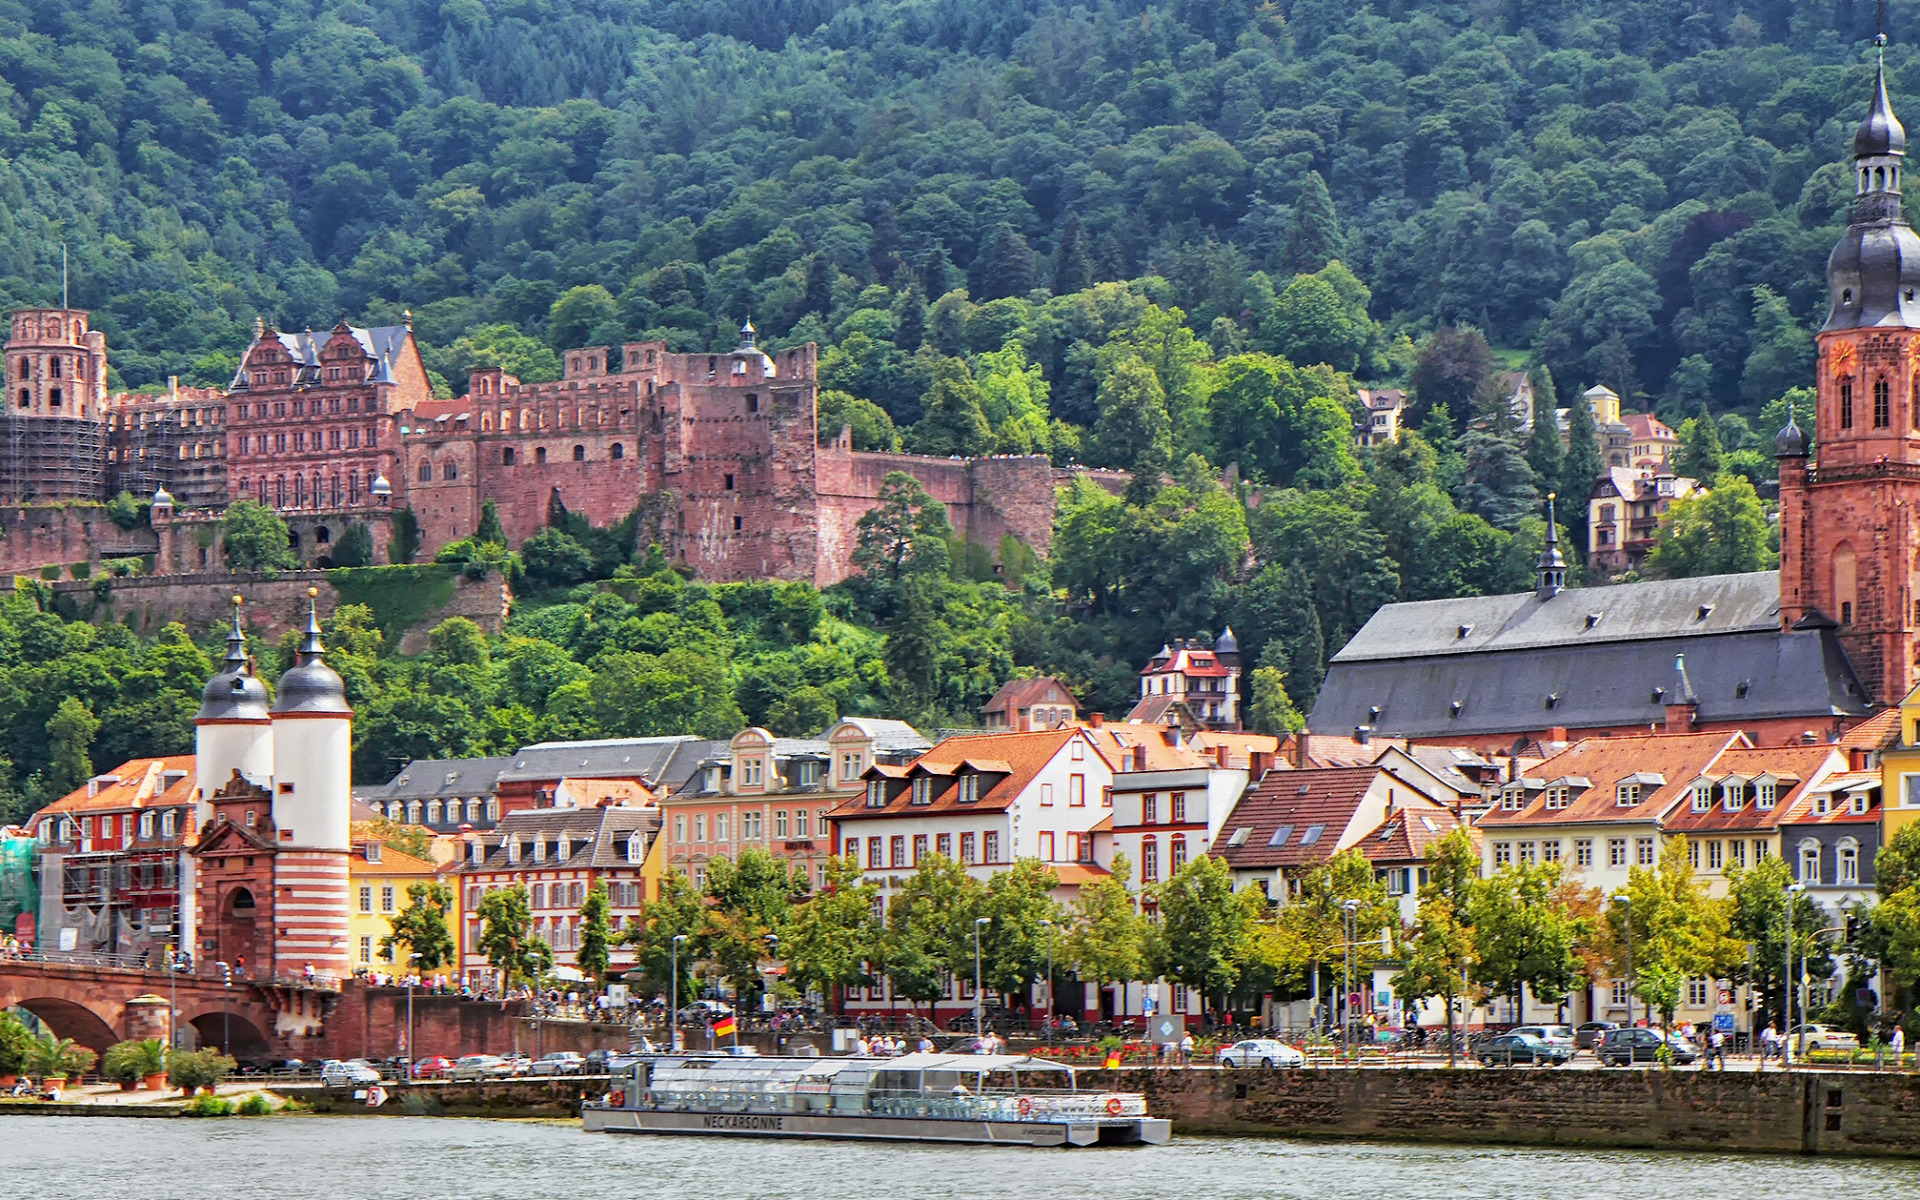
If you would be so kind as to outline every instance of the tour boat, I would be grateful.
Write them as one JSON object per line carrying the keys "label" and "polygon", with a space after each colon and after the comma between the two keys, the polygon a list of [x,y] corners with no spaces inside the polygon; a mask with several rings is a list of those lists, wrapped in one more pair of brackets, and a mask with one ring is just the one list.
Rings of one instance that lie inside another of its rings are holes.
{"label": "tour boat", "polygon": [[604,1098],[583,1103],[582,1122],[586,1131],[617,1133],[677,1133],[1056,1146],[1163,1144],[1170,1139],[1170,1121],[1149,1117],[1143,1094],[1076,1090],[1072,1068],[1026,1056],[923,1053],[890,1058],[775,1057],[671,1054],[643,1058],[618,1069]]}

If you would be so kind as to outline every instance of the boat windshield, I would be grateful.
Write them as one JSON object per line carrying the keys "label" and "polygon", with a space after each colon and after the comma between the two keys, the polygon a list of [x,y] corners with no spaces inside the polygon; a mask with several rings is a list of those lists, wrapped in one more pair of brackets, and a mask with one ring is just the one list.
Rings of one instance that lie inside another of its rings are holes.
{"label": "boat windshield", "polygon": [[920,1054],[887,1059],[664,1056],[651,1060],[645,1072],[646,1104],[663,1109],[708,1112],[808,1111],[1008,1119],[1048,1119],[1101,1097],[1075,1094],[1073,1071],[1061,1064],[1019,1056]]}

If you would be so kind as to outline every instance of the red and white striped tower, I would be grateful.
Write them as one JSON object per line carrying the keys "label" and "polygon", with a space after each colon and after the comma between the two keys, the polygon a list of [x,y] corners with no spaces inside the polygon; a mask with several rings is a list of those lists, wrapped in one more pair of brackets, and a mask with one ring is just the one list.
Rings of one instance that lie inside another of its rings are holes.
{"label": "red and white striped tower", "polygon": [[340,676],[326,665],[313,601],[318,589],[310,589],[309,622],[294,666],[281,676],[271,714],[274,753],[273,816],[280,850],[275,857],[275,971],[282,975],[300,975],[310,964],[315,972],[345,978],[351,967],[348,944],[351,756],[351,712]]}

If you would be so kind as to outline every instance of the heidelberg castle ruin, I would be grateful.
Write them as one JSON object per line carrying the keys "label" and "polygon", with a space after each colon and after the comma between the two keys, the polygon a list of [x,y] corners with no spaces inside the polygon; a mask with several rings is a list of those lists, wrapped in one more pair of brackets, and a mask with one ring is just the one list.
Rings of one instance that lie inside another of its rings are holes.
{"label": "heidelberg castle ruin", "polygon": [[373,532],[377,562],[386,562],[395,518],[410,509],[420,528],[419,560],[477,529],[484,500],[494,500],[506,535],[517,545],[564,509],[603,527],[640,512],[639,544],[658,543],[671,561],[715,582],[770,578],[831,585],[849,574],[857,520],[875,505],[885,475],[904,470],[946,506],[956,532],[995,556],[1007,536],[1044,555],[1049,551],[1057,488],[1067,477],[1040,455],[952,459],[854,451],[845,429],[822,440],[816,427],[817,349],[811,344],[771,356],[757,348],[750,324],[728,354],[672,354],[661,341],[566,350],[561,381],[528,385],[498,368],[474,371],[464,397],[435,399],[409,325],[286,333],[258,324],[230,388],[108,395],[106,342],[82,310],[36,309],[13,312],[5,362],[7,402],[0,426],[0,505],[18,506],[0,516],[0,571],[115,553],[96,544],[116,535],[105,520],[76,537],[61,503],[105,500],[123,490],[152,499],[158,575],[218,568],[218,515],[233,500],[256,499],[286,518],[302,562],[328,566],[330,544],[357,520]]}

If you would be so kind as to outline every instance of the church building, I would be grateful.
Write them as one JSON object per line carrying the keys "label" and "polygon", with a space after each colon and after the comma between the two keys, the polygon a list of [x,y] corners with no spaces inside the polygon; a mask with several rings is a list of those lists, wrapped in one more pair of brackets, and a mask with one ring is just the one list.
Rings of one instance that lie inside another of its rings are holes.
{"label": "church building", "polygon": [[1781,557],[1776,571],[1567,590],[1560,547],[1549,540],[1533,592],[1384,605],[1332,660],[1308,724],[1313,733],[1379,735],[1505,750],[1529,742],[1562,742],[1584,735],[1739,730],[1761,747],[1832,740],[1871,711],[1900,703],[1920,678],[1920,243],[1903,214],[1900,189],[1906,135],[1889,102],[1883,64],[1853,146],[1855,192],[1847,229],[1828,260],[1829,316],[1818,335],[1817,400],[1810,433],[1792,419],[1779,434]]}

